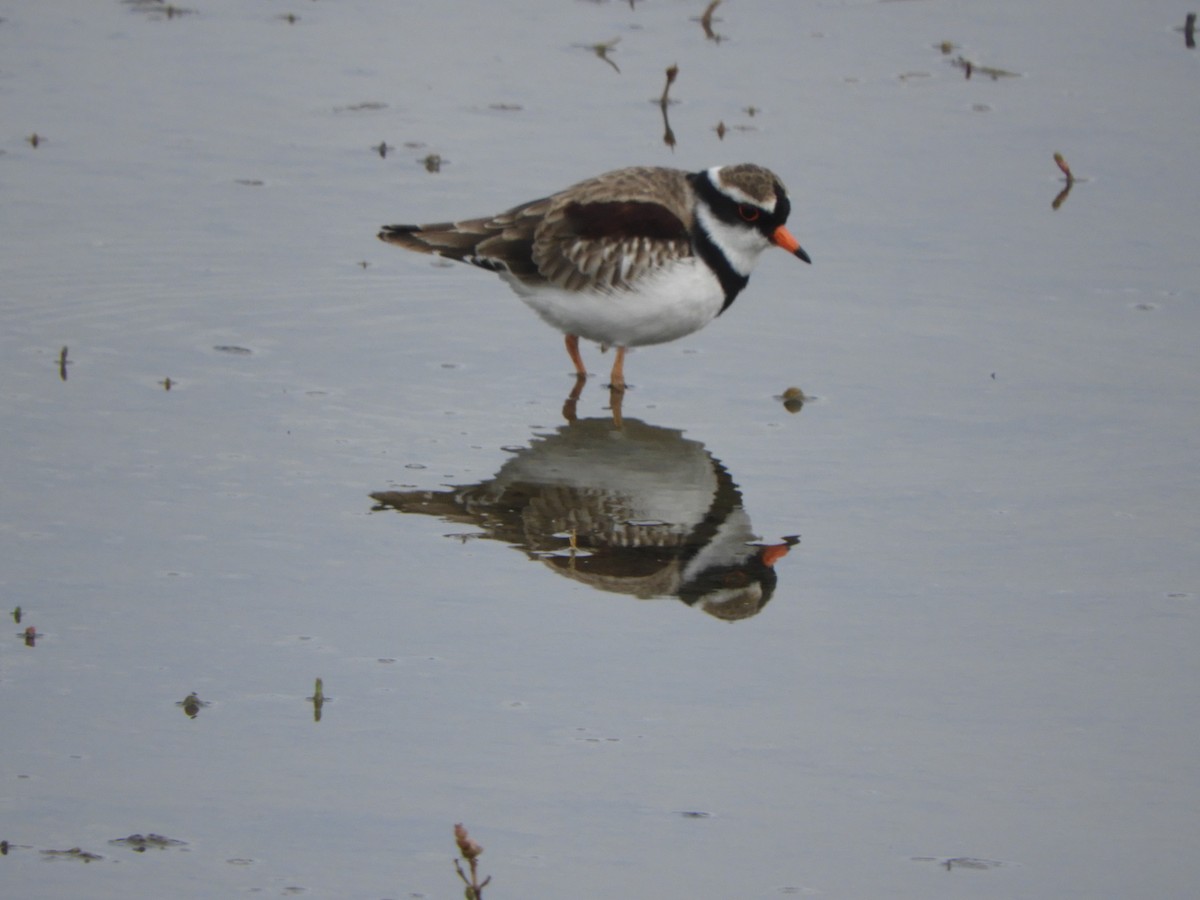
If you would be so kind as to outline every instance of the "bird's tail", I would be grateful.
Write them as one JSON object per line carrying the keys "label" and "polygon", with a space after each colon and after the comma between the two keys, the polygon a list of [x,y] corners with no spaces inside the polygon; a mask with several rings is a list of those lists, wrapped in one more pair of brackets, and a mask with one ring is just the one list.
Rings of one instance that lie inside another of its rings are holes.
{"label": "bird's tail", "polygon": [[461,222],[450,222],[421,225],[385,225],[377,236],[382,240],[413,251],[437,255],[461,261],[471,261],[477,254],[478,244],[495,234],[495,230],[486,228],[487,219]]}

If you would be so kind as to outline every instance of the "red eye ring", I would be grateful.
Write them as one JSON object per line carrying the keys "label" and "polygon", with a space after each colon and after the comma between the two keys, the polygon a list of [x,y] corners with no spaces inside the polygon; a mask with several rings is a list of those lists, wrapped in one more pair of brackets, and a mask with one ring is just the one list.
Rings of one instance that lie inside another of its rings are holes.
{"label": "red eye ring", "polygon": [[748,222],[754,222],[760,217],[760,210],[748,204],[741,204],[738,208],[738,212],[742,219]]}

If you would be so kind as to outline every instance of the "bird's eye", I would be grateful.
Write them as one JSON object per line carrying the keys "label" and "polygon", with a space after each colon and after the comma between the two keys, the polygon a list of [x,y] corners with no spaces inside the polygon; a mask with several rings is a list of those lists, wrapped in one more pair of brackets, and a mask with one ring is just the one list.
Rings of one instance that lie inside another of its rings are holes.
{"label": "bird's eye", "polygon": [[747,222],[754,222],[759,218],[760,210],[748,204],[741,204],[738,208],[739,215]]}

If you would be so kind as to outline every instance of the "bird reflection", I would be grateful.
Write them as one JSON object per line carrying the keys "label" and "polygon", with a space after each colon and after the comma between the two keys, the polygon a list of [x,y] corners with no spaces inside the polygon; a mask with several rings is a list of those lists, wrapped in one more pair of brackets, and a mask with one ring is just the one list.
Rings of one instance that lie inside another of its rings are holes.
{"label": "bird reflection", "polygon": [[626,418],[619,427],[606,417],[571,421],[551,433],[538,435],[509,459],[491,480],[441,491],[387,491],[372,494],[377,511],[392,509],[405,513],[419,513],[482,529],[480,536],[506,542],[561,575],[602,590],[644,599],[675,597],[724,621],[755,616],[773,596],[777,578],[774,565],[799,539],[787,536],[771,546],[757,543],[739,491],[728,471],[700,442],[683,437],[682,432]]}

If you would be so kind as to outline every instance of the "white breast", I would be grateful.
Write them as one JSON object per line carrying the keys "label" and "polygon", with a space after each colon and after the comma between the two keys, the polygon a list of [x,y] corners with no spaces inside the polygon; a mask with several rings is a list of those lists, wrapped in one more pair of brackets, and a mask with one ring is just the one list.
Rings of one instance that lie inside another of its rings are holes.
{"label": "white breast", "polygon": [[713,271],[694,257],[665,266],[637,282],[632,289],[570,292],[549,288],[531,289],[511,278],[506,279],[517,294],[545,321],[562,332],[610,346],[634,347],[671,341],[697,331],[714,319],[724,305],[724,293]]}

